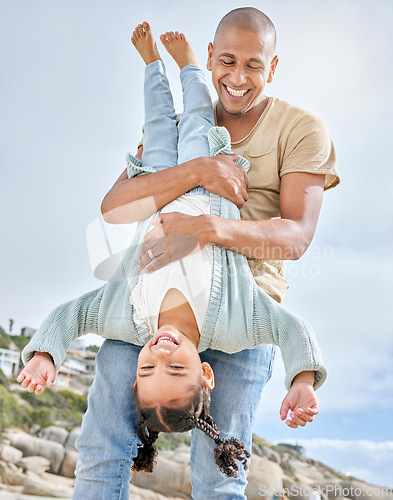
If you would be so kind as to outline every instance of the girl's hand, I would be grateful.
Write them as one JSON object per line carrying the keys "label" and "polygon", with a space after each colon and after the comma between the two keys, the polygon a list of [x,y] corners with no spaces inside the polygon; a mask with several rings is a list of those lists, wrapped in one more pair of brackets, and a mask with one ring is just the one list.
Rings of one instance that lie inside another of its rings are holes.
{"label": "girl's hand", "polygon": [[34,392],[38,395],[42,394],[47,386],[48,388],[54,382],[56,374],[55,367],[51,355],[47,353],[36,352],[32,358],[21,372],[17,378],[17,381],[20,382],[22,387],[27,389],[30,393]]}
{"label": "girl's hand", "polygon": [[285,420],[289,411],[291,410],[290,419],[286,420],[287,425],[292,428],[296,428],[299,426],[305,426],[308,422],[312,422],[314,418],[319,412],[318,402],[312,383],[299,379],[301,380],[296,381],[296,377],[291,387],[283,401],[280,411],[281,420]]}

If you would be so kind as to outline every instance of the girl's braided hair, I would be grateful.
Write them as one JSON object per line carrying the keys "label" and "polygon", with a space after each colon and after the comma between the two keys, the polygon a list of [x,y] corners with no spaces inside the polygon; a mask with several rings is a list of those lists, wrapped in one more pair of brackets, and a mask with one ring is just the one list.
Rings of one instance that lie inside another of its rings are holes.
{"label": "girl's braided hair", "polygon": [[140,417],[137,426],[137,433],[143,444],[138,447],[138,454],[133,463],[132,470],[152,472],[157,454],[157,449],[154,443],[158,438],[160,432],[184,432],[196,428],[202,431],[215,442],[216,446],[214,450],[215,460],[221,471],[229,477],[236,477],[239,469],[238,461],[243,464],[244,470],[248,469],[248,460],[251,455],[245,448],[244,444],[235,438],[225,439],[220,439],[220,432],[209,412],[210,406],[210,390],[202,384],[191,397],[191,401],[187,407],[179,408],[156,407],[150,408],[142,408],[138,399],[137,387],[135,384],[135,399],[138,412]]}

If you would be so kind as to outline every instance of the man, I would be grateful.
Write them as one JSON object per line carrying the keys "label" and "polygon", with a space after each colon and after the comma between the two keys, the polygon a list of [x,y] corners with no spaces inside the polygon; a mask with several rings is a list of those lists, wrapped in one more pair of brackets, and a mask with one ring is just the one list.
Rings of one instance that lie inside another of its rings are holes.
{"label": "man", "polygon": [[[268,98],[263,93],[266,83],[271,82],[278,62],[275,52],[275,30],[270,20],[256,8],[241,8],[230,12],[220,22],[213,43],[209,44],[207,68],[212,72],[213,83],[218,95],[216,110],[216,124],[227,127],[231,135],[233,150],[247,158],[252,163],[247,180],[242,169],[234,163],[236,156],[197,159],[154,174],[129,178],[125,170],[104,199],[101,210],[108,222],[122,222],[140,219],[153,213],[199,184],[211,192],[228,198],[242,208],[242,220],[229,220],[208,216],[201,218],[173,213],[163,215],[161,224],[151,231],[145,241],[140,261],[142,267],[157,269],[182,254],[171,236],[189,235],[201,245],[214,244],[242,253],[248,257],[258,284],[276,300],[281,301],[287,285],[283,277],[282,259],[297,259],[306,251],[313,237],[322,201],[323,190],[338,184],[333,146],[323,123],[311,114],[276,99]],[[139,442],[135,429],[138,417],[130,388],[129,367],[135,365],[140,348],[123,342],[106,340],[98,354],[96,377],[89,394],[89,405],[77,445],[80,451],[74,499],[128,499],[131,457],[136,455]],[[224,438],[233,435],[245,443],[247,449],[251,448],[252,427],[263,387],[270,377],[275,350],[269,345],[231,355],[209,350],[201,354],[202,361],[208,361],[214,370],[217,383],[212,395],[211,413]],[[193,430],[191,455],[193,498],[200,500],[213,499],[245,499],[246,472],[241,472],[237,479],[224,477],[215,467],[211,440]],[[289,423],[293,428],[312,420],[312,415],[296,414]],[[281,409],[281,418],[285,419],[291,405],[289,401]],[[169,254],[163,233],[171,242]]]}

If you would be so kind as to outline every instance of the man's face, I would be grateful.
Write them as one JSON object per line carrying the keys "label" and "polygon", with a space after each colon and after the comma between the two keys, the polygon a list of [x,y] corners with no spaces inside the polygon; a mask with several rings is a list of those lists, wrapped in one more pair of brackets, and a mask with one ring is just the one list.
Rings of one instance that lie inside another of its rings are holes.
{"label": "man's face", "polygon": [[214,46],[209,43],[207,69],[212,72],[212,81],[217,92],[220,103],[224,111],[232,115],[243,115],[262,102],[264,98],[263,91],[267,83],[272,81],[278,58],[272,54],[264,38],[253,32],[235,28],[227,27],[220,35]]}

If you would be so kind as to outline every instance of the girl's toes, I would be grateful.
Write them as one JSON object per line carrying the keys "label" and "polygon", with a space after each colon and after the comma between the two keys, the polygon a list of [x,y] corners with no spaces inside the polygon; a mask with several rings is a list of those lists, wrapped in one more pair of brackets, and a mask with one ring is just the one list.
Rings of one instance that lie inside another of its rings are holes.
{"label": "girl's toes", "polygon": [[142,25],[144,30],[146,31],[150,31],[150,26],[147,22],[143,22]]}

